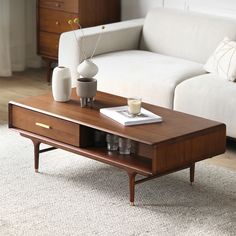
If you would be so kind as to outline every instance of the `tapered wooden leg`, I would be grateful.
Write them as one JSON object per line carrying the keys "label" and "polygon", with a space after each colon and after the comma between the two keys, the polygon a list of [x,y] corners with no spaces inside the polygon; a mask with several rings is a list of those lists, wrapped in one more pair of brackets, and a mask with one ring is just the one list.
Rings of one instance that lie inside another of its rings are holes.
{"label": "tapered wooden leg", "polygon": [[47,81],[50,85],[51,81],[52,74],[53,68],[52,67],[53,61],[49,60],[47,62]]}
{"label": "tapered wooden leg", "polygon": [[190,183],[193,184],[194,180],[195,168],[195,163],[191,165],[190,168]]}
{"label": "tapered wooden leg", "polygon": [[135,177],[137,173],[133,172],[132,173],[128,173],[129,177],[129,181],[130,195],[130,205],[133,206],[134,206],[134,202],[135,188]]}
{"label": "tapered wooden leg", "polygon": [[39,150],[40,142],[35,140],[32,140],[34,145],[34,164],[35,172],[38,173],[39,161]]}

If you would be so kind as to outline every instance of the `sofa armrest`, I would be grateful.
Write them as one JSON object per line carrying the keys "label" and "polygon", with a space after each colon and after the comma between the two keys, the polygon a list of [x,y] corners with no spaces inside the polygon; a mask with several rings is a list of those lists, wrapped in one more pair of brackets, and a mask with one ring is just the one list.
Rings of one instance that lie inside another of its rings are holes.
{"label": "sofa armrest", "polygon": [[[83,29],[83,37],[81,30],[70,31],[61,34],[59,42],[59,49],[58,62],[59,66],[64,66],[70,68],[72,77],[72,86],[75,86],[75,81],[79,76],[77,70],[77,66],[85,59],[83,54],[81,51],[81,46],[87,58],[91,57],[95,47],[96,42],[101,32],[101,26],[97,26]],[[105,29],[103,31],[97,48],[95,54],[96,55],[117,51],[138,49],[142,30],[143,26],[144,19],[136,19],[132,20],[109,24],[105,25]],[[77,39],[75,39],[75,33]]]}

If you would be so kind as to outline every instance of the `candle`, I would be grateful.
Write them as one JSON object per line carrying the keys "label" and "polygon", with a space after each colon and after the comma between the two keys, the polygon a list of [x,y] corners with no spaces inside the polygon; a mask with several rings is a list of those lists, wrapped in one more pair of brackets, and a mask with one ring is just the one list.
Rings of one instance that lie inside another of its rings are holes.
{"label": "candle", "polygon": [[128,98],[128,110],[129,114],[133,115],[134,116],[138,115],[140,113],[141,109],[141,98]]}

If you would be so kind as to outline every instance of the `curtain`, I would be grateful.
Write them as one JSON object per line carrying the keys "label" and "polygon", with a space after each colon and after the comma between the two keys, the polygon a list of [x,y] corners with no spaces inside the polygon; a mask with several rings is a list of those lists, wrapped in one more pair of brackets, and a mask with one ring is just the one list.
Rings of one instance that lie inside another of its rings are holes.
{"label": "curtain", "polygon": [[189,0],[185,0],[185,4],[184,9],[189,10]]}
{"label": "curtain", "polygon": [[41,62],[40,58],[36,54],[36,0],[0,0],[0,76],[11,76],[12,71],[22,71],[28,67],[41,67]]}
{"label": "curtain", "polygon": [[0,76],[10,76],[11,74],[11,69],[10,50],[10,17],[9,13],[10,5],[9,0],[0,0]]}

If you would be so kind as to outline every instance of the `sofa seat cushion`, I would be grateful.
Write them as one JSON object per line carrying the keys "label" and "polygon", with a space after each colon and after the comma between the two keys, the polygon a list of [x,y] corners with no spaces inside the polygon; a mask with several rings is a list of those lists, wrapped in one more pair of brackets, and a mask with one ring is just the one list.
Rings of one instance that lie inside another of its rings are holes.
{"label": "sofa seat cushion", "polygon": [[235,110],[236,98],[236,84],[226,80],[223,80],[215,75],[210,73],[211,74],[207,74],[195,77],[185,81],[178,85],[175,91],[174,108],[176,110],[183,112],[210,119],[225,123],[227,128],[227,135],[231,137],[236,137],[236,112],[232,112]]}
{"label": "sofa seat cushion", "polygon": [[99,71],[96,77],[98,81],[98,90],[126,97],[137,96],[142,97],[143,101],[153,104],[169,108],[173,107],[174,90],[179,83],[191,77],[205,73],[202,64],[186,60],[145,51],[137,50],[130,50],[104,54],[97,56],[93,59],[94,63],[98,65]]}

